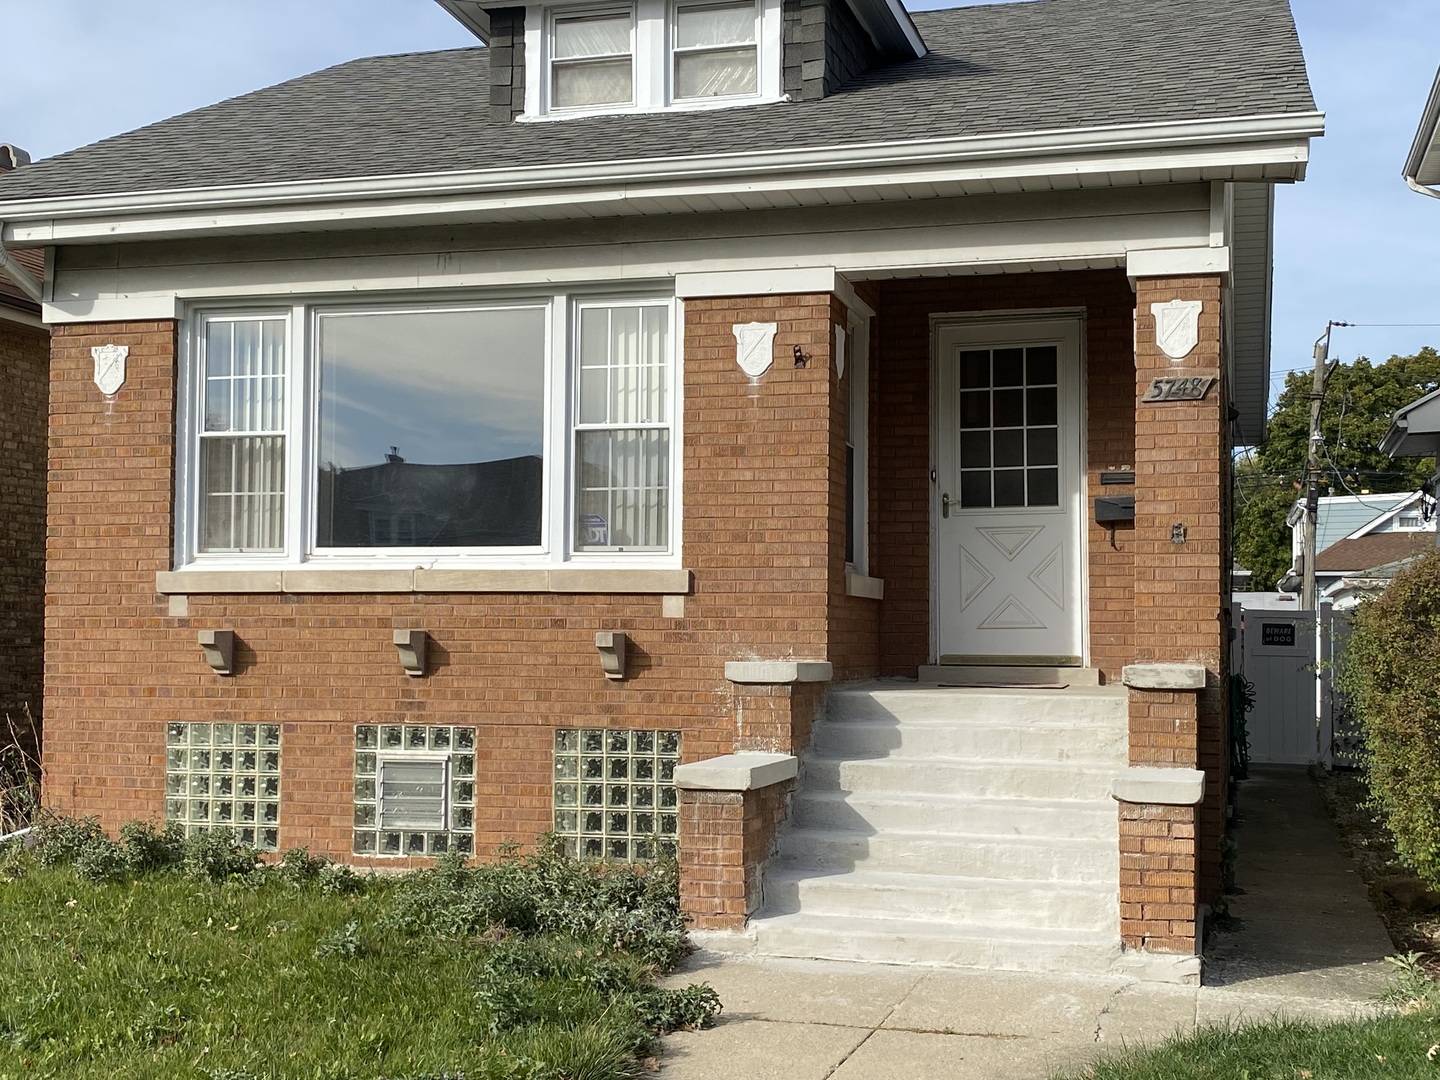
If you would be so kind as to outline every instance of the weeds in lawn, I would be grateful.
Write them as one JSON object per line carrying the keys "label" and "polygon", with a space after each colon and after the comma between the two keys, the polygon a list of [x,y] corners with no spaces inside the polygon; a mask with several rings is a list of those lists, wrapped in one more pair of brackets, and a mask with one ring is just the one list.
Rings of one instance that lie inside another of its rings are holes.
{"label": "weeds in lawn", "polygon": [[0,952],[0,1075],[42,1075],[62,1080],[105,1073],[147,1080],[187,1075],[220,1080],[373,1080],[629,1080],[639,1074],[659,1032],[710,1025],[721,1006],[710,986],[663,990],[653,980],[686,949],[673,866],[645,867],[584,863],[546,851],[471,868],[451,857],[432,870],[391,877],[366,876],[296,850],[269,864],[221,833],[185,838],[178,829],[131,823],[113,841],[92,821],[54,820],[40,826],[33,850],[0,844],[0,904],[7,913],[6,948]]}

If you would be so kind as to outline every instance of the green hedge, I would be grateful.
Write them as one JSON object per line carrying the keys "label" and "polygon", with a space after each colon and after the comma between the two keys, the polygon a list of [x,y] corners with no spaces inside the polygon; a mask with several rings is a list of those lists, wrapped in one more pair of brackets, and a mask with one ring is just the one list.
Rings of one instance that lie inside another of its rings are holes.
{"label": "green hedge", "polygon": [[1396,577],[1380,596],[1363,604],[1355,615],[1353,631],[1339,671],[1339,686],[1354,710],[1365,736],[1363,765],[1374,806],[1393,835],[1399,853],[1430,886],[1440,888],[1440,552],[1429,552]]}

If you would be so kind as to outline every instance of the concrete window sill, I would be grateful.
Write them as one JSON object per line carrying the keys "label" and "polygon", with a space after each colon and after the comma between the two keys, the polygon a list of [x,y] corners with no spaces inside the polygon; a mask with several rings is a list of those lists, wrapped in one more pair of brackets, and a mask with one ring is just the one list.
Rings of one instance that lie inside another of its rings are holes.
{"label": "concrete window sill", "polygon": [[880,600],[884,598],[884,580],[864,575],[847,568],[845,576],[847,596]]}
{"label": "concrete window sill", "polygon": [[302,569],[245,570],[215,570],[191,569],[156,573],[156,591],[162,595],[449,593],[563,593],[659,595],[688,595],[691,590],[691,570],[563,568],[559,569],[347,569],[314,567]]}

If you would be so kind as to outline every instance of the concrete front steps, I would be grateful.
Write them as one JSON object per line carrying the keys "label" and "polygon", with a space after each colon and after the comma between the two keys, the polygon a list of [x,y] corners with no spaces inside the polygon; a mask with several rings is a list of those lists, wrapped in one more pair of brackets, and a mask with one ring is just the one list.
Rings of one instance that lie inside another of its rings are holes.
{"label": "concrete front steps", "polygon": [[826,719],[816,725],[776,853],[763,872],[763,906],[742,935],[751,950],[768,955],[1027,970],[1108,971],[1120,961],[1117,809],[1110,793],[1115,774],[1126,766],[1127,700],[1123,688],[1089,685],[1082,679],[1064,689],[953,688],[891,680],[836,688],[829,695]]}

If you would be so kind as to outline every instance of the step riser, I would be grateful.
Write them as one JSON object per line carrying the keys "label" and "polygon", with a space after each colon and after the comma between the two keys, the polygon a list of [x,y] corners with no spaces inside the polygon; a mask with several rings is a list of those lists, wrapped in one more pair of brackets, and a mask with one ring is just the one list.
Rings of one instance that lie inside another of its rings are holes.
{"label": "step riser", "polygon": [[803,783],[812,790],[994,798],[1081,799],[1101,801],[1110,798],[1115,772],[1111,769],[1099,770],[1060,766],[1044,768],[1025,764],[997,763],[978,765],[890,759],[852,760],[806,757]]}
{"label": "step riser", "polygon": [[980,941],[915,938],[903,935],[855,934],[840,935],[800,928],[772,928],[757,924],[756,948],[759,953],[769,956],[859,961],[876,963],[917,964],[1036,972],[1101,973],[1108,971],[1120,954],[1118,939],[1112,947],[1028,942],[993,939]]}
{"label": "step riser", "polygon": [[878,721],[852,721],[827,721],[816,726],[812,735],[811,748],[825,756],[861,758],[887,756],[899,758],[936,756],[980,760],[1020,760],[1036,763],[1080,762],[1124,766],[1128,748],[1127,732],[1123,727],[1089,728],[1069,725],[1025,728],[1019,726],[954,723],[918,723],[899,726]]}
{"label": "step riser", "polygon": [[793,820],[798,827],[862,832],[891,830],[1000,838],[1013,837],[1109,840],[1118,844],[1118,814],[1113,803],[1109,805],[1087,803],[1061,808],[1028,804],[1026,800],[1012,800],[990,804],[965,804],[942,806],[915,801],[871,801],[860,797],[830,798],[802,789],[793,797]]}
{"label": "step riser", "polygon": [[1118,906],[1114,891],[1095,886],[1087,890],[1073,886],[1039,888],[1024,888],[999,882],[965,888],[910,886],[886,888],[854,885],[843,875],[778,879],[766,876],[764,891],[767,914],[788,914],[803,910],[808,918],[827,915],[878,918],[922,919],[963,925],[968,928],[991,927],[1003,931],[1023,926],[1080,931],[1097,931],[1118,927]]}
{"label": "step riser", "polygon": [[1118,880],[1118,848],[1111,844],[1076,846],[1075,842],[1038,845],[942,837],[926,838],[881,834],[859,837],[836,833],[802,833],[791,831],[782,833],[777,849],[781,866],[805,866],[836,871],[855,869],[901,873],[952,874],[966,877],[1115,884]]}
{"label": "step riser", "polygon": [[960,724],[979,721],[989,724],[1012,724],[1020,729],[1040,724],[1063,724],[1089,729],[1125,729],[1128,715],[1128,704],[1125,698],[1116,696],[1072,697],[1061,695],[988,695],[970,691],[878,691],[833,691],[827,702],[826,717],[838,722],[862,720],[882,721],[899,725],[909,722],[942,722]]}

